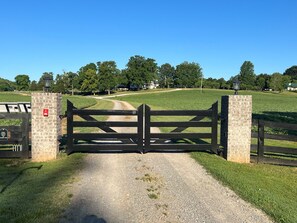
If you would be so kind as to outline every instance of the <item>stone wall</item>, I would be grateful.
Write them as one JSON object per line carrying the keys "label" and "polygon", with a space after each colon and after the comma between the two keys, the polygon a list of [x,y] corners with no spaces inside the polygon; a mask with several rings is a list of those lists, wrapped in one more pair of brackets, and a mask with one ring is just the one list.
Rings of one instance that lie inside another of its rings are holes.
{"label": "stone wall", "polygon": [[[61,94],[55,93],[32,93],[31,105],[32,123],[32,160],[38,162],[56,159],[57,155],[59,151],[59,144],[58,139],[61,134],[61,123],[60,116],[62,112],[62,98]],[[44,109],[48,109],[48,116],[44,115]]]}
{"label": "stone wall", "polygon": [[230,95],[228,96],[223,96],[221,106],[221,144],[224,148],[224,155],[227,160],[236,162],[245,163],[249,163],[250,161],[251,130],[252,112],[252,96],[248,95]]}

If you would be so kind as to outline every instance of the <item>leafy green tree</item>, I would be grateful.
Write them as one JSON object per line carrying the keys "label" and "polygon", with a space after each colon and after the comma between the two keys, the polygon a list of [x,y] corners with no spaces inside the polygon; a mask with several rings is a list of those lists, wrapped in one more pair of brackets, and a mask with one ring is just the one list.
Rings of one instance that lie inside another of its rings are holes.
{"label": "leafy green tree", "polygon": [[126,86],[124,87],[128,86],[128,81],[126,71],[127,73],[127,69],[123,69],[123,71],[122,69],[117,77],[117,83],[122,86]]}
{"label": "leafy green tree", "polygon": [[220,88],[220,84],[216,79],[210,78],[208,78],[204,80],[203,83],[203,88],[209,88],[218,89]]}
{"label": "leafy green tree", "polygon": [[78,72],[78,76],[76,80],[76,82],[74,82],[74,88],[80,89],[83,82],[85,78],[85,75],[88,70],[93,70],[96,74],[97,70],[97,67],[95,63],[90,63],[80,68]]}
{"label": "leafy green tree", "polygon": [[218,79],[217,81],[219,84],[219,89],[228,89],[228,85],[225,79],[223,78]]}
{"label": "leafy green tree", "polygon": [[155,80],[156,79],[157,69],[157,63],[155,63],[155,60],[150,58],[146,59],[146,58],[142,56],[136,55],[137,56],[130,57],[130,58],[126,66],[127,66],[126,70],[124,72],[126,75],[128,82],[128,84],[130,88],[133,86],[137,87],[138,90],[143,86],[148,83]]}
{"label": "leafy green tree", "polygon": [[258,76],[257,74],[256,81],[256,86],[257,90],[264,90],[269,88],[270,75],[266,74],[259,74]]}
{"label": "leafy green tree", "polygon": [[159,78],[159,83],[161,87],[166,87],[168,88],[173,85],[174,81],[173,80],[175,72],[175,68],[168,63],[166,63],[160,66],[158,74]]}
{"label": "leafy green tree", "polygon": [[52,91],[55,92],[63,93],[63,94],[67,93],[67,82],[65,81],[65,77],[67,76],[58,74],[57,73],[56,78],[54,84],[52,88]]}
{"label": "leafy green tree", "polygon": [[295,65],[287,69],[286,70],[283,75],[286,75],[291,77],[291,79],[293,82],[297,80],[297,66]]}
{"label": "leafy green tree", "polygon": [[99,89],[108,92],[108,95],[110,95],[110,93],[111,89],[115,88],[117,84],[117,78],[120,72],[117,68],[116,63],[113,61],[105,61],[101,63],[98,63],[99,79]]}
{"label": "leafy green tree", "polygon": [[17,90],[21,91],[25,91],[29,90],[30,84],[30,79],[28,75],[23,74],[21,75],[17,75],[15,78]]}
{"label": "leafy green tree", "polygon": [[12,91],[16,88],[15,83],[11,82],[11,81],[1,78],[0,79],[0,91]]}
{"label": "leafy green tree", "polygon": [[240,69],[240,74],[239,72],[238,78],[240,82],[241,89],[253,89],[255,84],[256,76],[254,72],[254,67],[253,63],[249,61],[245,61],[242,65]]}
{"label": "leafy green tree", "polygon": [[176,70],[174,78],[175,79],[175,83],[177,86],[184,87],[192,87],[199,86],[199,81],[202,76],[202,69],[198,63],[193,63],[195,62],[189,63],[190,62],[185,62],[176,66]]}
{"label": "leafy green tree", "polygon": [[33,80],[30,85],[30,91],[37,91],[38,89],[38,85],[36,81],[34,80]]}
{"label": "leafy green tree", "polygon": [[[64,72],[61,79],[64,85],[65,90],[63,91],[66,93],[71,92],[72,95],[74,95],[74,88],[78,89],[81,87],[78,84],[78,77],[77,73],[69,72]],[[56,81],[57,83],[57,80]]]}
{"label": "leafy green tree", "polygon": [[286,86],[290,81],[290,76],[279,74],[281,73],[273,73],[271,76],[271,78],[269,83],[270,89],[271,87],[274,91],[278,91],[280,92],[284,90]]}
{"label": "leafy green tree", "polygon": [[96,70],[90,69],[89,69],[84,72],[84,78],[81,85],[81,91],[86,92],[92,92],[95,96],[95,93],[99,90],[98,75],[96,72]]}

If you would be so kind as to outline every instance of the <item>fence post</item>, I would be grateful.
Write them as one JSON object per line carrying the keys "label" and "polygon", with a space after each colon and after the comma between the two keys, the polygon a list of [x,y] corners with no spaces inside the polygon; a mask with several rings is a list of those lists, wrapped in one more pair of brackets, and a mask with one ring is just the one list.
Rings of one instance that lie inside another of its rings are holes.
{"label": "fence post", "polygon": [[151,117],[150,113],[151,109],[148,105],[145,105],[145,132],[144,136],[145,134],[144,145],[144,153],[150,150],[150,136],[151,138],[150,131]]}
{"label": "fence post", "polygon": [[22,114],[22,122],[21,126],[22,132],[22,158],[29,158],[29,114]]}
{"label": "fence post", "polygon": [[264,124],[263,120],[258,120],[258,136],[257,153],[257,163],[262,162],[262,161],[264,157]]}
{"label": "fence post", "polygon": [[218,153],[218,144],[217,140],[218,128],[217,130],[218,126],[217,127],[218,123],[218,102],[217,102],[212,105],[212,125],[211,129],[212,133],[211,144],[212,150],[214,153]]}
{"label": "fence post", "polygon": [[143,104],[138,107],[138,113],[137,120],[138,124],[137,128],[138,138],[138,143],[137,141],[139,151],[142,153],[143,153],[144,149],[144,134],[143,136],[144,130],[143,122],[144,116],[144,106]]}
{"label": "fence post", "polygon": [[227,160],[235,162],[246,163],[250,162],[251,131],[252,111],[252,96],[246,95],[229,95],[222,97],[221,110],[221,145],[224,146],[224,155]]}
{"label": "fence post", "polygon": [[73,148],[73,109],[74,107],[72,103],[68,99],[67,101],[67,146],[66,153],[69,154],[72,152]]}

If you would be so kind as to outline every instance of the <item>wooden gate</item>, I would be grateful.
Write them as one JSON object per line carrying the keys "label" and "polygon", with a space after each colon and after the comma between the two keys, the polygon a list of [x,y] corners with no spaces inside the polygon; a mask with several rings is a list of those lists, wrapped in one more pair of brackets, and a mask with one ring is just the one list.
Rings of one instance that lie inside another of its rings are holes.
{"label": "wooden gate", "polygon": [[[218,101],[212,105],[210,109],[206,110],[152,110],[149,106],[145,105],[145,125],[144,152],[153,151],[211,151],[217,154],[218,150],[217,138],[218,114]],[[187,121],[166,121],[166,117],[170,116],[177,117],[185,116],[194,117]],[[160,128],[165,127],[174,127],[174,129],[166,133],[155,133],[152,131],[152,127]],[[161,120],[162,121],[153,121],[154,118],[164,116],[165,121]],[[188,129],[189,127],[192,131],[184,133],[183,131]]]}
{"label": "wooden gate", "polygon": [[[110,151],[127,151],[134,152],[132,151],[143,152],[143,106],[141,106],[136,110],[84,110],[75,108],[69,100],[67,102],[67,153],[78,152],[87,152]],[[100,121],[92,116],[127,116],[136,117],[136,121]],[[95,133],[80,133],[74,132],[74,127],[93,127],[98,128],[99,131]],[[117,133],[113,128],[134,128],[138,129],[134,132]],[[78,116],[86,121],[82,121],[74,120],[74,116]]]}
{"label": "wooden gate", "polygon": [[[217,153],[218,146],[217,141],[218,109],[218,103],[213,104],[211,108],[207,110],[151,110],[149,106],[145,105],[139,106],[137,110],[84,110],[75,108],[71,102],[67,100],[67,153],[78,152],[120,151],[140,152],[159,151],[210,151]],[[130,121],[100,121],[93,116],[134,116],[134,120]],[[154,118],[158,116],[172,116],[170,117],[181,116],[192,117],[189,121],[155,121]],[[96,132],[75,132],[76,127],[94,127],[100,130]],[[165,127],[177,127],[168,133],[156,133],[152,131],[154,127],[158,128]],[[135,131],[122,133],[115,130],[117,128],[135,129]],[[189,128],[194,128],[195,132],[191,131],[186,133],[182,132]],[[80,116],[84,121],[78,120],[74,120],[74,116]],[[200,131],[205,128],[209,131]]]}

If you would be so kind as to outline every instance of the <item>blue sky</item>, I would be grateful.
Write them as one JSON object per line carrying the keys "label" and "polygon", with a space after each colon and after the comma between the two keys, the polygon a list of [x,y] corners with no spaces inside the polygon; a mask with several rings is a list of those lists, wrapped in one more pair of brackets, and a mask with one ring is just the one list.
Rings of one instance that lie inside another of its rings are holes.
{"label": "blue sky", "polygon": [[123,69],[131,56],[140,55],[155,59],[159,66],[167,62],[175,66],[185,61],[200,63],[205,77],[222,78],[228,79],[239,73],[240,67],[244,61],[249,60],[254,64],[256,74],[265,73],[283,72],[288,68],[297,64],[297,0],[179,0],[151,0],[147,1],[135,0],[101,0],[0,0],[0,77],[12,80],[19,74],[28,74],[31,80],[38,80],[43,72],[63,73],[63,70],[76,72],[81,67],[91,62],[111,60],[116,61],[118,68]]}

